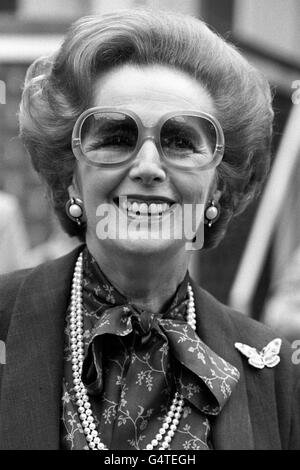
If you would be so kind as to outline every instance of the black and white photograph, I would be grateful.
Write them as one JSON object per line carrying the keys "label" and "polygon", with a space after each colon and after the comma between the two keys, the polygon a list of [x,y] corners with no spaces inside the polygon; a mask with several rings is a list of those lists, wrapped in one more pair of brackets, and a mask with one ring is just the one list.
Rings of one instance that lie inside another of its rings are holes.
{"label": "black and white photograph", "polygon": [[98,451],[98,465],[203,465],[201,451],[300,450],[300,0],[0,0],[0,451]]}

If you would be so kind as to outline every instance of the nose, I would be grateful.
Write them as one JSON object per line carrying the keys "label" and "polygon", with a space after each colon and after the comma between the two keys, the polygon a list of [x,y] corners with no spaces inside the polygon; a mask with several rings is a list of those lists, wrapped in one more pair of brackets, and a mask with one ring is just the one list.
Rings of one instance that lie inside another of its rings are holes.
{"label": "nose", "polygon": [[129,176],[132,180],[148,185],[165,181],[166,177],[166,173],[163,167],[161,159],[155,143],[155,142],[149,139],[144,142],[139,151],[130,170]]}

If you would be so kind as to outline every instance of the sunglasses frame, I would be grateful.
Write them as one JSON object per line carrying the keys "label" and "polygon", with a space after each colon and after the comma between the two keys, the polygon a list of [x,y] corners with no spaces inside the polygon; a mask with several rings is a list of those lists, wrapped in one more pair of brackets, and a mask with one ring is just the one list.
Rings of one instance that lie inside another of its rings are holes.
{"label": "sunglasses frame", "polygon": [[[223,157],[225,149],[225,140],[222,128],[218,120],[208,113],[192,110],[179,110],[166,113],[160,118],[155,126],[148,127],[143,124],[141,118],[134,112],[125,108],[115,107],[100,107],[87,108],[77,119],[73,128],[71,143],[74,156],[79,161],[83,160],[88,164],[92,166],[104,168],[114,168],[126,165],[134,160],[146,140],[152,140],[155,144],[162,160],[168,165],[186,171],[195,171],[195,167],[185,167],[172,162],[165,155],[160,142],[160,135],[162,127],[166,121],[173,117],[180,116],[202,117],[209,121],[215,128],[216,136],[216,145],[214,154],[211,162],[203,166],[196,167],[196,169],[205,170],[219,165]],[[82,126],[88,117],[98,112],[109,113],[122,113],[127,115],[135,121],[138,129],[138,139],[134,150],[128,159],[117,163],[100,163],[94,162],[88,159],[82,150],[81,133]]]}

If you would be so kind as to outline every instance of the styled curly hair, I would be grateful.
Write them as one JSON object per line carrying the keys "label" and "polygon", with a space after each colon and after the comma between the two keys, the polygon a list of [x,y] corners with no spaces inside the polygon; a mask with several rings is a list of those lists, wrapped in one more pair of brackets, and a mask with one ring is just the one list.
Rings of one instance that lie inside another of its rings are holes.
{"label": "styled curly hair", "polygon": [[65,213],[65,205],[69,197],[67,188],[71,184],[76,161],[71,148],[71,133],[76,120],[85,109],[92,106],[93,86],[99,74],[124,64],[149,65],[155,64],[168,66],[186,72],[204,86],[214,100],[216,115],[224,131],[226,148],[222,162],[217,168],[217,184],[222,193],[220,201],[221,215],[215,224],[205,232],[204,248],[215,247],[224,235],[230,219],[243,211],[250,201],[260,192],[269,168],[273,116],[270,87],[264,77],[244,59],[237,49],[209,29],[204,22],[195,18],[171,13],[140,10],[130,10],[107,15],[84,17],[73,24],[58,52],[52,56],[38,59],[28,68],[19,112],[20,134],[33,162],[33,166],[47,184],[49,195],[56,213],[65,231],[70,235],[85,240],[85,229],[72,222]]}

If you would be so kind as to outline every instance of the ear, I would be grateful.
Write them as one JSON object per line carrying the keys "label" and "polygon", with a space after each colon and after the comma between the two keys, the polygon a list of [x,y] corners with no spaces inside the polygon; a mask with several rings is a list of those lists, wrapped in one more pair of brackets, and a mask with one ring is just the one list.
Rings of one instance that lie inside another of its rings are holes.
{"label": "ear", "polygon": [[219,201],[222,195],[222,191],[217,189],[218,190],[215,190],[212,194],[212,195],[211,199],[217,203],[219,203]]}
{"label": "ear", "polygon": [[215,173],[210,185],[207,196],[206,203],[209,201],[214,201],[217,203],[219,203],[219,201],[223,193],[223,192],[219,187],[217,174]]}
{"label": "ear", "polygon": [[222,195],[222,191],[218,188],[218,183],[216,178],[215,178],[211,185],[208,193],[207,202],[210,201],[214,201],[217,203],[219,203],[219,201]]}
{"label": "ear", "polygon": [[67,188],[70,200],[72,198],[77,198],[82,199],[81,192],[76,174],[77,173],[74,173],[71,185]]}

